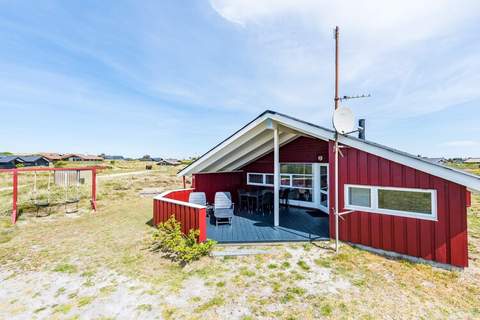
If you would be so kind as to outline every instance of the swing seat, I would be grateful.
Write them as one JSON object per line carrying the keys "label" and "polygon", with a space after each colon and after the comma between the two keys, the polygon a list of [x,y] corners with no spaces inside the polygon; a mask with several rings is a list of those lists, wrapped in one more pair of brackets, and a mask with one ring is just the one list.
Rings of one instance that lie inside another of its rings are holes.
{"label": "swing seat", "polygon": [[[79,198],[73,198],[71,199],[67,199],[65,202],[65,214],[69,214],[76,213],[79,211],[78,204],[80,200]],[[69,205],[71,205],[71,208],[69,208]]]}
{"label": "swing seat", "polygon": [[44,208],[49,206],[50,205],[49,201],[35,201],[34,204],[37,208]]}
{"label": "swing seat", "polygon": [[[45,200],[46,201],[38,201],[38,200],[33,202],[36,208],[36,217],[45,217],[50,215],[50,205],[49,201]],[[44,213],[42,214],[40,214],[42,208],[43,210],[44,208]]]}
{"label": "swing seat", "polygon": [[81,200],[77,198],[75,199],[69,199],[65,201],[65,204],[74,204],[79,202]]}

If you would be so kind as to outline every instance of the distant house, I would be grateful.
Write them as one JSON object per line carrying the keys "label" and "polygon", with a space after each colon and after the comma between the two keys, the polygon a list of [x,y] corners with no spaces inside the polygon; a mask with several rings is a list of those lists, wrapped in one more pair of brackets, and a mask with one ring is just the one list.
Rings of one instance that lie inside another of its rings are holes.
{"label": "distant house", "polygon": [[0,159],[0,169],[11,169],[16,168],[18,164],[23,164],[23,162],[19,157],[15,156],[1,156]]}
{"label": "distant house", "polygon": [[18,158],[23,161],[24,166],[26,167],[39,166],[43,166],[47,167],[50,165],[51,161],[48,159],[42,156],[38,155],[35,155],[31,156],[19,156]]}
{"label": "distant house", "polygon": [[440,158],[429,158],[425,157],[424,159],[433,163],[442,164],[444,164],[448,162],[448,160],[442,157]]}
{"label": "distant house", "polygon": [[52,162],[58,161],[62,160],[62,155],[57,153],[40,153],[39,155],[47,159]]}
{"label": "distant house", "polygon": [[124,160],[124,157],[119,155],[105,155],[103,158],[106,160]]}
{"label": "distant house", "polygon": [[451,162],[456,163],[457,163],[457,164],[465,162],[464,161],[464,159],[462,158],[452,158],[448,160]]}
{"label": "distant house", "polygon": [[62,160],[67,161],[75,162],[82,161],[101,161],[105,160],[101,157],[95,155],[75,154],[66,154],[62,156]]}
{"label": "distant house", "polygon": [[480,157],[476,157],[478,158],[468,158],[463,162],[465,163],[480,164]]}
{"label": "distant house", "polygon": [[157,165],[164,166],[176,166],[181,164],[181,161],[176,159],[162,159],[156,163]]}

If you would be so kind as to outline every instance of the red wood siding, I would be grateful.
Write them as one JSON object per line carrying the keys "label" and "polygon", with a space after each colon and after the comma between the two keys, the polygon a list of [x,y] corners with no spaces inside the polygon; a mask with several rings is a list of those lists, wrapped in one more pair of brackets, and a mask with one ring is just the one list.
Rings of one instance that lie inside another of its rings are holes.
{"label": "red wood siding", "polygon": [[[158,225],[159,223],[164,222],[174,215],[176,220],[180,222],[182,227],[182,231],[185,235],[192,229],[196,229],[200,230],[199,241],[206,241],[206,208],[196,208],[189,205],[188,200],[189,195],[194,189],[186,189],[184,190],[176,190],[164,195],[164,199],[154,199],[153,206],[153,219],[154,225]],[[168,201],[170,199],[180,201],[180,202],[175,203]]]}
{"label": "red wood siding", "polygon": [[[303,162],[307,163],[312,162],[322,162],[327,163],[329,158],[328,147],[328,142],[308,137],[300,137],[280,148],[280,162]],[[241,170],[248,172],[252,172],[273,173],[273,151],[268,154],[245,166]],[[322,161],[317,160],[319,156],[323,157]]]}
{"label": "red wood siding", "polygon": [[[468,267],[467,232],[466,210],[468,195],[465,187],[443,179],[350,147],[342,149],[344,156],[339,158],[339,198],[340,208],[344,207],[344,183],[353,184],[435,189],[437,193],[437,203],[438,221],[431,221],[363,212],[356,212],[343,216],[344,220],[340,219],[339,236],[341,240],[436,261],[462,267]],[[330,161],[330,204],[334,205],[334,163],[333,142],[330,142],[329,153]],[[333,213],[330,217],[330,237],[335,238],[334,217]]]}
{"label": "red wood siding", "polygon": [[237,202],[237,190],[243,187],[243,181],[244,177],[242,172],[229,172],[227,173],[208,173],[194,174],[195,190],[201,191],[206,193],[207,202],[212,203],[214,202],[214,197],[216,192],[225,191],[230,192],[232,196],[234,202]]}

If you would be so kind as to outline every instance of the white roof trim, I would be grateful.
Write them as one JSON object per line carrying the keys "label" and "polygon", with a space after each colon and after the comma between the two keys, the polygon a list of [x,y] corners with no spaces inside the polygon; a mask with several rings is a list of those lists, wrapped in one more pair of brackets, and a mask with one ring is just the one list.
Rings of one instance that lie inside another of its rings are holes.
{"label": "white roof trim", "polygon": [[[183,176],[198,172],[221,159],[222,153],[224,157],[240,145],[255,138],[255,136],[263,132],[266,128],[265,123],[267,119],[273,120],[300,133],[315,137],[324,140],[333,140],[335,137],[335,131],[272,111],[266,111],[258,117],[241,129],[209,151],[189,166],[180,171],[178,175]],[[348,136],[340,135],[339,142],[343,144],[416,169],[427,173],[465,186],[473,190],[480,191],[480,177],[475,175],[430,162],[413,155],[378,144]],[[236,161],[229,159],[232,162],[222,167],[231,170],[239,169],[230,165]],[[244,139],[240,139],[243,135],[247,135]],[[245,156],[245,154],[239,156]]]}

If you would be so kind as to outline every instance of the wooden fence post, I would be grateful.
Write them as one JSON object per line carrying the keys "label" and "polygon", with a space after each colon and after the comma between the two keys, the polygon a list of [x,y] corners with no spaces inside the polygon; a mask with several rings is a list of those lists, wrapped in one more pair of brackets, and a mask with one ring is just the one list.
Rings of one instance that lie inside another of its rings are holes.
{"label": "wooden fence post", "polygon": [[15,224],[17,220],[18,213],[17,210],[18,190],[18,170],[16,169],[14,169],[12,173],[13,179],[13,183],[12,187],[13,187],[12,212],[11,221],[12,219],[12,224]]}
{"label": "wooden fence post", "polygon": [[97,208],[96,197],[96,168],[92,168],[92,183],[91,198],[91,202],[92,208],[95,212]]}

